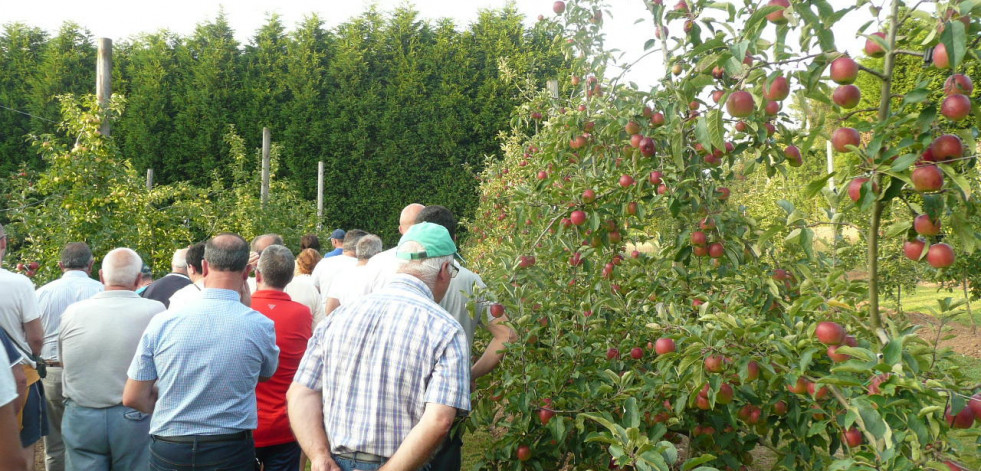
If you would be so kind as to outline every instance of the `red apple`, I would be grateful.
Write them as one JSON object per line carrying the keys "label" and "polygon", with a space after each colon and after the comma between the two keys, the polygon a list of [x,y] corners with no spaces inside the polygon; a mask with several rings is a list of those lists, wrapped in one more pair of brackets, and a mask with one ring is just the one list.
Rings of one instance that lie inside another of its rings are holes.
{"label": "red apple", "polygon": [[[532,454],[530,447],[526,445],[520,445],[517,449],[517,457],[519,461],[526,461],[531,458]],[[562,2],[555,2],[558,3],[564,3]]]}
{"label": "red apple", "polygon": [[845,330],[841,325],[834,322],[825,321],[819,323],[815,331],[816,336],[820,342],[826,345],[839,345],[844,341],[845,335]]}
{"label": "red apple", "polygon": [[696,399],[696,408],[703,410],[709,410],[711,407],[710,402],[707,397],[700,394]]}
{"label": "red apple", "polygon": [[856,61],[846,55],[833,60],[830,67],[830,76],[833,81],[842,85],[852,84],[857,78],[859,67]]}
{"label": "red apple", "polygon": [[952,416],[950,406],[945,413],[945,418],[947,422],[952,428],[963,429],[970,428],[973,424],[975,419],[975,415],[970,407],[965,406],[962,410],[955,415]]}
{"label": "red apple", "polygon": [[553,11],[557,14],[561,14],[565,11],[566,5],[564,1],[555,1],[553,4]]}
{"label": "red apple", "polygon": [[940,220],[934,220],[927,214],[921,214],[915,217],[913,224],[914,229],[918,234],[926,236],[934,236],[940,234],[941,224]]}
{"label": "red apple", "polygon": [[587,141],[585,137],[580,135],[581,136],[577,136],[570,140],[570,147],[574,149],[578,149],[586,145]]}
{"label": "red apple", "polygon": [[707,246],[701,245],[696,245],[692,247],[692,251],[693,255],[700,257],[703,257],[708,255],[708,250]]}
{"label": "red apple", "polygon": [[753,96],[748,92],[740,90],[734,92],[729,96],[726,104],[728,112],[735,117],[746,117],[752,114],[755,107],[755,102]]}
{"label": "red apple", "polygon": [[778,76],[770,83],[769,87],[764,90],[763,96],[768,100],[781,101],[787,98],[790,92],[788,80],[782,76]]}
{"label": "red apple", "polygon": [[[848,194],[850,198],[853,202],[858,203],[861,197],[861,189],[864,184],[870,180],[867,178],[855,178],[849,183],[848,190]],[[879,189],[877,184],[872,184],[872,190],[873,194],[877,194]]]}
{"label": "red apple", "polygon": [[734,390],[730,385],[726,383],[722,383],[716,396],[716,402],[723,405],[731,403],[733,399],[734,395]]}
{"label": "red apple", "polygon": [[939,43],[933,50],[933,65],[938,68],[944,69],[949,67],[950,65],[948,53],[946,47],[943,43]]}
{"label": "red apple", "polygon": [[834,362],[838,363],[847,361],[851,358],[848,354],[841,354],[837,353],[837,349],[841,346],[839,345],[832,345],[828,347],[827,352],[828,357]]}
{"label": "red apple", "polygon": [[786,158],[788,165],[792,167],[800,167],[802,164],[802,157],[800,151],[796,146],[791,145],[784,148],[784,154]]}
{"label": "red apple", "polygon": [[861,445],[864,441],[864,437],[860,430],[854,427],[852,427],[847,430],[843,432],[843,441],[851,448],[857,447]]}
{"label": "red apple", "polygon": [[676,344],[674,340],[670,338],[659,338],[655,343],[655,352],[660,355],[677,351],[676,350]]}
{"label": "red apple", "polygon": [[716,225],[715,220],[710,217],[705,217],[700,223],[700,227],[702,230],[709,231],[715,229]]}
{"label": "red apple", "polygon": [[760,368],[759,364],[755,361],[750,361],[747,365],[747,375],[746,380],[747,382],[754,381],[759,378],[760,372]]}
{"label": "red apple", "polygon": [[640,142],[639,147],[641,154],[647,157],[653,156],[656,151],[656,145],[653,139],[649,137],[644,137]]}
{"label": "red apple", "polygon": [[538,412],[539,419],[542,425],[547,425],[549,421],[553,418],[555,414],[552,410],[545,408],[541,408]]}
{"label": "red apple", "polygon": [[925,244],[925,240],[917,238],[919,239],[905,241],[903,247],[904,255],[911,260],[916,261],[921,261],[921,256],[924,252]]}
{"label": "red apple", "polygon": [[962,94],[969,96],[972,94],[974,88],[972,80],[968,76],[961,74],[954,74],[945,81],[944,90],[946,95]]}
{"label": "red apple", "polygon": [[596,195],[595,191],[592,189],[585,189],[582,195],[582,201],[585,203],[591,203],[595,201]]}
{"label": "red apple", "polygon": [[869,394],[875,395],[881,393],[880,385],[888,380],[891,375],[887,373],[885,373],[874,376],[871,380],[868,388]]}
{"label": "red apple", "polygon": [[857,86],[849,84],[840,86],[833,92],[832,98],[835,104],[845,109],[852,109],[859,104],[861,96],[861,91]]}
{"label": "red apple", "polygon": [[663,175],[662,172],[658,171],[652,171],[649,175],[649,183],[653,185],[657,185],[661,184]]}
{"label": "red apple", "polygon": [[944,176],[941,170],[935,165],[926,165],[915,168],[910,176],[915,190],[921,192],[931,192],[940,190],[944,183]]}
{"label": "red apple", "polygon": [[639,347],[635,347],[631,349],[630,354],[631,358],[638,360],[642,358],[643,356],[643,349]]}
{"label": "red apple", "polygon": [[572,212],[569,219],[575,225],[581,225],[585,223],[587,219],[587,216],[585,212],[581,210],[577,210]]}
{"label": "red apple", "polygon": [[787,386],[789,392],[796,394],[803,394],[807,392],[807,387],[810,382],[804,378],[798,378],[796,383]]}
{"label": "red apple", "polygon": [[954,263],[955,257],[953,250],[947,243],[938,243],[930,246],[926,258],[928,263],[935,268],[943,268],[948,267]]}
{"label": "red apple", "polygon": [[714,90],[711,95],[713,100],[715,103],[719,103],[724,95],[724,91],[720,90]]}
{"label": "red apple", "polygon": [[505,313],[505,307],[499,303],[495,303],[490,306],[490,312],[493,317],[498,318],[502,317]]}
{"label": "red apple", "polygon": [[942,103],[941,108],[941,114],[953,121],[961,121],[970,115],[971,111],[971,101],[967,96],[960,94],[954,94],[946,97]]}
{"label": "red apple", "polygon": [[[867,39],[865,44],[864,51],[867,56],[875,58],[882,57],[885,55],[885,50],[877,43],[871,39]],[[886,36],[884,32],[876,32],[870,36],[876,36],[884,40]]]}
{"label": "red apple", "polygon": [[639,148],[641,143],[645,136],[644,136],[640,134],[633,134],[630,138],[629,143],[631,147],[635,148]]}
{"label": "red apple", "polygon": [[981,422],[981,392],[980,392],[973,395],[968,403],[968,407],[970,407],[975,416],[977,421]]}
{"label": "red apple", "polygon": [[657,194],[659,195],[663,195],[667,193],[668,191],[668,187],[664,184],[663,183],[658,186],[657,190]]}
{"label": "red apple", "polygon": [[719,194],[717,198],[721,201],[725,201],[729,198],[731,194],[731,190],[729,188],[725,187],[718,187],[715,191]]}
{"label": "red apple", "polygon": [[619,178],[618,182],[621,187],[625,188],[630,186],[634,184],[634,179],[632,176],[628,175],[623,175]]}
{"label": "red apple", "polygon": [[744,122],[740,121],[736,123],[735,127],[736,131],[740,132],[744,132],[748,129],[748,125]]}
{"label": "red apple", "polygon": [[706,245],[707,241],[707,236],[703,231],[699,231],[692,232],[690,237],[692,245],[699,246]]}
{"label": "red apple", "polygon": [[619,358],[620,354],[619,350],[616,348],[609,348],[606,354],[606,359],[611,360]]}
{"label": "red apple", "polygon": [[945,161],[951,159],[956,159],[961,157],[963,152],[963,145],[960,137],[952,134],[945,134],[935,139],[931,144],[930,150],[933,156],[936,161]]}
{"label": "red apple", "polygon": [[786,414],[788,410],[788,406],[786,402],[782,400],[775,402],[773,407],[774,413],[781,416]]}
{"label": "red apple", "polygon": [[628,135],[632,135],[636,134],[640,132],[640,128],[639,124],[633,121],[629,121],[625,126],[625,130]]}
{"label": "red apple", "polygon": [[709,256],[712,258],[721,258],[724,254],[724,248],[722,242],[716,242],[709,245],[708,250]]}
{"label": "red apple", "polygon": [[704,359],[705,370],[714,373],[718,373],[723,371],[724,360],[723,356],[719,355],[710,355]]}
{"label": "red apple", "polygon": [[951,460],[948,460],[943,462],[949,469],[951,471],[972,471],[964,465],[958,463]]}
{"label": "red apple", "polygon": [[662,125],[666,123],[665,117],[663,113],[657,112],[651,116],[651,124],[657,127]]}
{"label": "red apple", "polygon": [[765,106],[764,110],[767,115],[772,116],[776,115],[780,111],[781,107],[779,102],[773,101],[768,101]]}
{"label": "red apple", "polygon": [[815,383],[809,382],[807,388],[808,394],[812,396],[816,400],[822,400],[826,398],[830,393],[829,389],[825,386],[818,388]]}
{"label": "red apple", "polygon": [[16,265],[16,269],[18,272],[23,271],[27,268],[25,266],[23,263],[19,263]]}
{"label": "red apple", "polygon": [[785,9],[790,6],[789,0],[770,0],[767,4],[767,6],[777,6],[782,8],[776,11],[771,13],[766,16],[767,20],[775,24],[785,24],[788,20],[785,15]]}
{"label": "red apple", "polygon": [[832,146],[836,152],[849,152],[846,146],[850,145],[857,147],[860,145],[861,137],[859,133],[856,129],[848,127],[835,129],[832,136]]}

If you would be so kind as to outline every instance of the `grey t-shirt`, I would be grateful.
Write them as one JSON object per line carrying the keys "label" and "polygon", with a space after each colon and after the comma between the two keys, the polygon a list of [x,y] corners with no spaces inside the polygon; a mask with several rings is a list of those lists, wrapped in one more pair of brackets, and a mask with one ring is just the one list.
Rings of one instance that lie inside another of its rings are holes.
{"label": "grey t-shirt", "polygon": [[166,309],[159,301],[143,298],[132,291],[113,290],[100,293],[87,300],[76,303],[68,307],[62,316],[59,338],[60,351],[63,365],[63,396],[84,407],[101,408],[116,406],[122,403],[122,394],[127,378],[127,371],[135,353],[141,337],[152,317]]}

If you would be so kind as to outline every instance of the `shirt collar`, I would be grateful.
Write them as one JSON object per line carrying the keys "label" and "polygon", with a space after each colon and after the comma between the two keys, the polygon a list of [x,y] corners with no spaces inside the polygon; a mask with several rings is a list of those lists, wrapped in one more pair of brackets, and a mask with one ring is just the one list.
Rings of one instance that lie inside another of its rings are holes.
{"label": "shirt collar", "polygon": [[136,298],[143,299],[133,291],[129,290],[112,290],[100,292],[92,297],[94,298]]}
{"label": "shirt collar", "polygon": [[417,292],[431,300],[435,301],[431,289],[417,277],[403,273],[397,273],[391,280],[390,285],[397,288]]}
{"label": "shirt collar", "polygon": [[63,273],[62,278],[91,278],[88,274],[81,270],[68,270]]}
{"label": "shirt collar", "polygon": [[258,290],[251,294],[253,299],[260,298],[269,299],[290,301],[291,297],[285,292],[277,290],[265,289],[267,290]]}
{"label": "shirt collar", "polygon": [[240,294],[236,291],[227,289],[213,288],[206,288],[202,290],[202,298],[207,299],[213,299],[237,301],[241,300]]}

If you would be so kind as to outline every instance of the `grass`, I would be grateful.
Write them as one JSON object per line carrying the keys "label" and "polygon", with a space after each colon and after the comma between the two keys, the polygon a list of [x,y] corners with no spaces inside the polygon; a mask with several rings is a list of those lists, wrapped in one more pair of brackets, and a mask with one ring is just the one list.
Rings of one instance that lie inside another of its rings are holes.
{"label": "grass", "polygon": [[[965,300],[962,290],[956,288],[953,292],[943,289],[939,289],[933,285],[921,284],[912,292],[906,290],[902,291],[901,305],[903,312],[918,312],[934,316],[939,310],[938,300],[950,297],[955,302]],[[957,315],[952,319],[965,325],[971,325],[971,320],[967,315],[966,305],[962,304],[959,308],[955,309]],[[971,309],[975,322],[981,325],[981,302],[972,301]],[[898,308],[894,298],[883,298],[881,303],[883,308],[894,310]]]}

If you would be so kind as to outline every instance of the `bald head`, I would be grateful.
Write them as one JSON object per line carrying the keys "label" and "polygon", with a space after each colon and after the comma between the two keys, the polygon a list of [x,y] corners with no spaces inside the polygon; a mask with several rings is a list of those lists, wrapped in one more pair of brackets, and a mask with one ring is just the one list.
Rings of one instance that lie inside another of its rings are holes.
{"label": "bald head", "polygon": [[109,252],[103,260],[100,272],[100,277],[104,285],[110,289],[124,289],[131,290],[135,289],[139,282],[141,277],[141,271],[143,264],[141,257],[134,251],[128,248],[116,248]]}
{"label": "bald head", "polygon": [[187,264],[186,257],[188,249],[187,248],[183,248],[175,251],[172,258],[172,262],[171,271],[175,273],[187,274]]}
{"label": "bald head", "polygon": [[255,237],[251,244],[252,251],[261,254],[263,250],[271,245],[284,245],[284,242],[281,236],[277,234],[266,234]]}
{"label": "bald head", "polygon": [[212,238],[205,244],[204,259],[210,267],[212,271],[235,272],[242,272],[246,270],[249,258],[249,245],[241,236],[231,233],[222,233]]}
{"label": "bald head", "polygon": [[414,225],[419,214],[425,207],[424,205],[417,203],[412,203],[404,208],[400,214],[399,223],[399,232],[403,234],[413,225]]}

